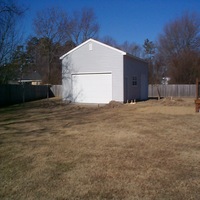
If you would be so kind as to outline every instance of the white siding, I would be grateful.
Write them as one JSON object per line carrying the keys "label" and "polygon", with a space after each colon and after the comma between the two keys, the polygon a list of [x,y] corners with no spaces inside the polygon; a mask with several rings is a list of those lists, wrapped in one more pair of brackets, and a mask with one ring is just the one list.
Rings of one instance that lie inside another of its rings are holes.
{"label": "white siding", "polygon": [[[124,59],[124,78],[125,76],[124,85],[124,101],[137,99],[142,100],[144,100],[148,98],[148,64],[145,62],[144,61],[133,58],[130,56],[125,56]],[[133,77],[136,76],[137,78],[137,84],[135,87],[133,84]]]}
{"label": "white siding", "polygon": [[62,64],[63,68],[63,99],[69,99],[73,101],[72,97],[72,93],[71,74],[88,73],[99,73],[110,72],[112,75],[112,100],[121,101],[121,103],[124,99],[124,95],[123,91],[124,87],[123,76],[123,55],[119,52],[100,44],[93,41],[89,41],[91,42],[86,43],[79,48],[69,54],[63,58]]}

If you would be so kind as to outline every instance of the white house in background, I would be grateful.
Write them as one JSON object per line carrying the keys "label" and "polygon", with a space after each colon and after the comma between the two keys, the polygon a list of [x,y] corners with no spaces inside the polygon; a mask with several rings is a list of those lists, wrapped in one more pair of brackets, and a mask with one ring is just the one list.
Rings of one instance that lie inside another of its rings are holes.
{"label": "white house in background", "polygon": [[13,80],[11,80],[7,83],[10,84],[22,84],[37,85],[41,85],[42,81],[42,78],[40,74],[36,71],[27,71],[29,72],[24,72],[26,73],[22,75],[24,76],[20,78],[18,77],[17,79],[17,77]]}
{"label": "white house in background", "polygon": [[62,70],[63,100],[67,100],[80,103],[108,103],[113,100],[115,101],[124,102],[130,101],[135,99],[140,100],[144,100],[148,98],[148,63],[139,58],[133,56],[125,52],[100,42],[93,39],[89,39],[59,58],[62,60]]}

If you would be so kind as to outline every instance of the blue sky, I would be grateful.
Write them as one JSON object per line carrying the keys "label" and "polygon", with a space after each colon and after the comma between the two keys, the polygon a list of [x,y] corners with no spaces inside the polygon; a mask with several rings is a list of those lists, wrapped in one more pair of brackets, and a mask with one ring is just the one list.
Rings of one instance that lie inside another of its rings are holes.
{"label": "blue sky", "polygon": [[99,37],[110,36],[114,38],[117,42],[122,43],[125,41],[132,42],[142,45],[145,39],[147,38],[150,40],[155,41],[160,33],[161,33],[165,24],[182,15],[185,11],[200,13],[200,0],[18,0],[19,3],[21,3],[29,8],[24,19],[23,24],[26,35],[32,34],[32,22],[37,12],[43,9],[55,6],[63,9],[70,13],[76,10],[80,10],[85,7],[92,8],[97,16],[97,20],[100,26],[100,30]]}

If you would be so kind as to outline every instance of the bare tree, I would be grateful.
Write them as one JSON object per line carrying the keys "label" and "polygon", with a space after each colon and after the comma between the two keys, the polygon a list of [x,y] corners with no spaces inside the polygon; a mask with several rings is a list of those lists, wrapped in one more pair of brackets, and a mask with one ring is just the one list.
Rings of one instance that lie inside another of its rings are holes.
{"label": "bare tree", "polygon": [[[56,84],[60,83],[61,79],[61,72],[59,60],[60,53],[59,50],[61,46],[65,44],[65,43],[69,38],[65,30],[65,28],[68,24],[68,18],[67,13],[57,8],[48,8],[50,9],[43,10],[39,12],[38,12],[33,24],[36,37],[38,38],[38,40],[35,44],[35,48],[38,52],[35,52],[35,61],[36,59],[40,62],[39,63],[37,62],[34,64],[38,65],[37,68],[42,68],[38,71],[40,71],[41,75],[43,75],[43,83],[47,83]],[[44,66],[39,66],[42,64]],[[31,48],[31,44],[29,47]],[[55,62],[56,59],[56,64]]]}
{"label": "bare tree", "polygon": [[13,0],[8,1],[4,0],[0,0],[0,69],[0,81],[1,83],[5,83],[8,81],[15,71],[13,67],[10,63],[11,62],[12,62],[13,55],[17,47],[21,42],[21,38],[20,31],[17,27],[20,17],[22,17],[25,11],[25,9],[17,5],[16,2],[12,1]]}
{"label": "bare tree", "polygon": [[174,83],[189,84],[194,84],[197,77],[200,77],[200,53],[196,51],[189,50],[185,50],[177,55],[171,56],[169,72],[168,72],[171,78],[171,81]]}
{"label": "bare tree", "polygon": [[[145,57],[144,55],[144,57],[147,62],[148,60],[149,76],[149,83],[153,84],[158,83],[158,81],[157,83],[158,77],[157,70],[155,70],[155,51],[156,47],[153,41],[151,41],[148,39],[147,38],[144,42],[143,46],[144,50]],[[157,63],[157,69],[158,67],[158,61]]]}
{"label": "bare tree", "polygon": [[72,45],[71,45],[67,43],[63,45],[61,45],[58,43],[53,43],[47,38],[39,38],[33,37],[28,40],[26,48],[27,54],[28,55],[30,55],[31,59],[32,63],[31,61],[30,67],[32,71],[36,71],[41,75],[42,79],[42,83],[47,84],[47,83],[54,84],[61,84],[61,65],[59,61],[59,56],[68,51],[72,49]]}
{"label": "bare tree", "polygon": [[96,21],[96,18],[92,9],[85,9],[80,12],[75,12],[71,17],[64,11],[58,8],[50,8],[45,10],[38,12],[33,24],[34,25],[35,35],[38,40],[36,44],[37,48],[33,48],[29,46],[32,51],[35,51],[35,49],[39,52],[34,54],[40,62],[35,65],[39,70],[41,63],[42,65],[40,71],[43,75],[43,83],[60,84],[61,82],[61,65],[59,61],[60,56],[86,40],[91,37],[93,37],[98,33],[99,27]]}
{"label": "bare tree", "polygon": [[120,45],[118,43],[113,37],[106,35],[108,36],[105,36],[99,40],[102,42],[103,42],[103,43],[116,48],[119,48]]}
{"label": "bare tree", "polygon": [[67,24],[68,23],[67,21],[68,17],[66,13],[67,12],[62,11],[61,9],[52,7],[38,12],[35,19],[34,20],[33,25],[36,36],[40,38],[49,38],[50,41],[56,43],[61,43],[61,44],[67,41],[68,39],[68,37],[66,33],[64,28]]}
{"label": "bare tree", "polygon": [[140,45],[138,45],[135,43],[134,42],[130,43],[127,41],[126,41],[121,44],[116,41],[113,37],[109,36],[105,36],[99,40],[102,40],[100,41],[108,45],[116,48],[126,52],[134,56],[138,57],[142,57],[142,49]]}
{"label": "bare tree", "polygon": [[128,53],[137,57],[142,57],[142,50],[141,46],[133,42],[134,43],[128,43],[130,42],[126,41],[124,43],[120,45],[120,48],[124,51]]}
{"label": "bare tree", "polygon": [[80,12],[75,11],[71,17],[69,18],[67,26],[65,28],[66,32],[68,35],[71,41],[72,41],[76,44],[74,45],[78,45],[83,42],[90,38],[94,38],[97,37],[99,29],[99,25],[98,23],[94,12],[93,9],[89,8],[85,8]]}
{"label": "bare tree", "polygon": [[163,61],[168,68],[168,72],[173,83],[194,83],[197,76],[200,76],[200,62],[199,64],[200,56],[200,20],[199,16],[193,13],[185,13],[183,16],[169,23],[165,26],[162,34],[160,35],[158,43],[158,51],[163,60]]}
{"label": "bare tree", "polygon": [[13,1],[7,1],[1,0],[0,3],[0,66],[2,66],[6,61],[9,62],[9,61],[12,56],[12,54],[16,47],[19,43],[19,33],[18,35],[19,30],[17,30],[17,23],[19,19],[19,17],[21,17],[25,10],[16,5]]}

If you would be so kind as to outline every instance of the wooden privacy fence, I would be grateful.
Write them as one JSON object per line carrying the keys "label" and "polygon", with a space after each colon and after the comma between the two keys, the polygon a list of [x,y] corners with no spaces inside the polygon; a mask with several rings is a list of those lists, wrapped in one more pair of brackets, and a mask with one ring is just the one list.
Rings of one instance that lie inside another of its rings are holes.
{"label": "wooden privacy fence", "polygon": [[47,98],[47,92],[49,93],[49,97],[61,97],[62,95],[62,85],[54,85],[50,86],[44,85],[26,85],[28,84],[20,85],[11,85],[7,84],[9,85],[0,85],[0,106],[4,106],[9,105],[26,102],[35,100]]}
{"label": "wooden privacy fence", "polygon": [[47,92],[49,92],[49,96],[53,96],[49,90],[49,86],[43,85],[29,85],[23,84],[25,85],[0,85],[0,106],[4,106],[9,105],[31,101],[40,99],[47,98]]}
{"label": "wooden privacy fence", "polygon": [[50,88],[50,89],[54,96],[58,97],[62,97],[62,85],[52,85]]}
{"label": "wooden privacy fence", "polygon": [[[0,106],[10,105],[24,102],[47,98],[47,92],[49,92],[49,97],[55,97],[53,96],[62,97],[62,85],[54,85],[50,86],[42,85],[26,85],[26,83],[23,87],[23,85],[0,85]],[[195,98],[196,96],[196,85],[191,84],[179,85],[173,85],[169,84],[171,85],[149,85],[148,88],[148,96],[151,97],[158,97],[158,90],[159,92],[161,97],[191,97]]]}
{"label": "wooden privacy fence", "polygon": [[[148,88],[148,96],[151,97],[156,97],[158,96],[157,87],[158,87],[161,97],[170,97],[168,96],[177,97],[196,97],[196,88],[195,84],[175,84],[163,85],[159,84],[161,85],[149,85]],[[52,85],[50,88],[53,94],[58,97],[62,97],[62,85]]]}
{"label": "wooden privacy fence", "polygon": [[160,92],[160,96],[163,97],[194,97],[195,99],[196,93],[196,88],[195,84],[170,84],[168,85],[149,85],[148,88],[148,96],[151,97],[158,97],[158,91]]}
{"label": "wooden privacy fence", "polygon": [[[163,85],[159,84],[161,85],[149,85],[148,88],[148,96],[151,97],[157,97],[158,95],[157,87],[160,93],[161,97],[195,97],[196,95],[196,88],[195,84],[177,84],[172,85],[172,84],[167,85]],[[62,97],[62,85],[52,85],[50,89],[54,95],[54,96],[61,97]]]}

